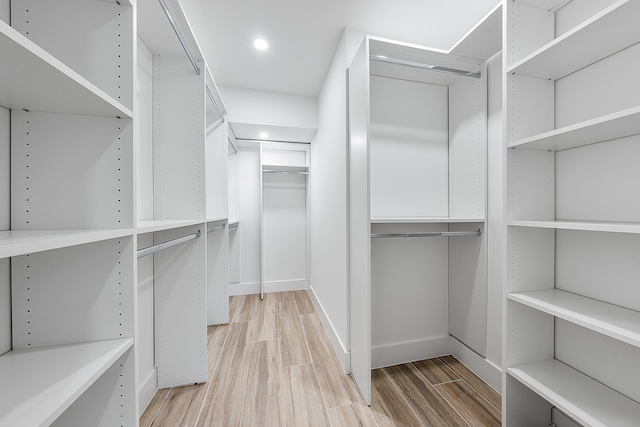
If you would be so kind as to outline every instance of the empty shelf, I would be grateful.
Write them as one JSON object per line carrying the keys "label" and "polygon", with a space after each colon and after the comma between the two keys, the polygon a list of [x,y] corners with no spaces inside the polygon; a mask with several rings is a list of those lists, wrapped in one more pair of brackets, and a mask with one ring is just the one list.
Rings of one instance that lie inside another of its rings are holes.
{"label": "empty shelf", "polygon": [[132,118],[132,111],[114,99],[7,24],[0,20],[0,57],[12,59],[0,62],[0,105],[10,109],[21,109],[33,111]]}
{"label": "empty shelf", "polygon": [[0,397],[0,426],[22,426],[49,425],[61,414],[133,345],[133,338],[128,338],[86,343],[12,351],[0,357]]}
{"label": "empty shelf", "polygon": [[611,232],[636,234],[640,234],[640,223],[626,223],[604,222],[570,221],[529,221],[517,220],[517,221],[508,221],[508,226],[543,228],[571,230],[588,231]]}
{"label": "empty shelf", "polygon": [[640,404],[620,394],[587,376],[556,360],[552,359],[507,368],[507,372],[522,383],[582,425],[606,427],[605,426],[627,427],[637,426],[640,418]]}
{"label": "empty shelf", "polygon": [[47,230],[25,231],[0,231],[0,258],[4,258],[49,250],[96,242],[133,235],[133,229],[104,229],[102,230]]}
{"label": "empty shelf", "polygon": [[640,33],[637,29],[637,18],[640,14],[640,3],[636,0],[620,0],[593,17],[552,41],[507,69],[507,73],[515,74],[546,79],[556,80],[634,44],[640,41]]}
{"label": "empty shelf", "polygon": [[205,220],[194,219],[190,220],[184,219],[186,220],[142,220],[137,222],[137,233],[143,233],[154,232],[167,230],[199,224],[203,224]]}
{"label": "empty shelf", "polygon": [[509,299],[546,313],[635,346],[640,348],[640,313],[633,310],[627,309],[556,289],[547,289],[534,291],[511,293],[507,295]]}
{"label": "empty shelf", "polygon": [[485,223],[485,218],[465,218],[443,217],[373,217],[370,222],[373,224],[400,224],[423,223]]}

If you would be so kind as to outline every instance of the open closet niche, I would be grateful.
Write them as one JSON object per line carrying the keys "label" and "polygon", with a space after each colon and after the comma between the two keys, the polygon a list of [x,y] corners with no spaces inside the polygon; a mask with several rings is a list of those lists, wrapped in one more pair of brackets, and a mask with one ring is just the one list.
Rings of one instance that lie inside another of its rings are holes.
{"label": "open closet niche", "polygon": [[207,381],[207,324],[228,322],[227,280],[228,258],[226,187],[226,110],[178,1],[140,0],[138,4],[138,110],[140,114],[138,122],[138,210],[137,215],[139,306],[139,335],[145,339],[146,346],[139,362],[141,405],[143,410],[157,389]]}
{"label": "open closet niche", "polygon": [[505,358],[503,372],[503,426],[636,426],[640,417],[640,262],[640,169],[636,166],[640,150],[640,81],[635,70],[640,66],[640,30],[637,24],[640,1],[580,1],[506,1],[507,23],[505,58],[506,127],[505,132],[508,178],[507,279],[505,289]]}
{"label": "open closet niche", "polygon": [[[499,51],[500,10],[498,6],[457,47],[463,54],[449,53],[367,36],[349,67],[350,245],[350,343],[352,372],[366,400],[370,401],[370,369],[452,353],[452,340],[458,340],[483,358],[486,354],[487,330],[487,246],[485,233],[486,207],[487,96],[485,60]],[[489,51],[478,51],[474,60],[466,42],[487,33],[492,36]]]}
{"label": "open closet niche", "polygon": [[135,11],[130,2],[63,0],[59,2],[0,2],[3,11],[11,11],[5,22],[0,20],[0,157],[0,293],[0,426],[48,425],[73,426],[136,425],[138,404],[136,393],[135,288],[133,84]]}

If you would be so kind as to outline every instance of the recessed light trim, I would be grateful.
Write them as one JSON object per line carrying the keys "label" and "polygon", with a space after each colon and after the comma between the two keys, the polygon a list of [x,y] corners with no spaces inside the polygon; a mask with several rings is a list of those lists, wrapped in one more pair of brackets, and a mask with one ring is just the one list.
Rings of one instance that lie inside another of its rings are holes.
{"label": "recessed light trim", "polygon": [[254,40],[254,47],[259,50],[266,50],[268,47],[268,42],[265,40],[261,38],[258,38]]}
{"label": "recessed light trim", "polygon": [[268,138],[269,136],[270,135],[266,132],[260,132],[259,135],[259,137],[265,139],[263,138]]}

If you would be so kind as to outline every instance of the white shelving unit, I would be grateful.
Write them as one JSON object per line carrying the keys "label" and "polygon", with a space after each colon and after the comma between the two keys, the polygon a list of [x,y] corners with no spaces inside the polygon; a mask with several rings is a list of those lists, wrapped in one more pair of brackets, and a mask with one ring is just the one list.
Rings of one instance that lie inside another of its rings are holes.
{"label": "white shelving unit", "polygon": [[[487,342],[486,293],[487,289],[485,224],[486,216],[487,85],[485,60],[500,51],[501,10],[499,5],[449,52],[367,36],[349,66],[349,125],[350,269],[349,328],[352,373],[366,401],[370,402],[370,373],[372,368],[397,364],[451,353],[452,336],[480,355],[485,354]],[[426,235],[456,237],[407,238]],[[456,69],[455,74],[437,71]]]}
{"label": "white shelving unit", "polygon": [[505,104],[506,108],[505,133],[508,166],[507,279],[505,294],[504,332],[506,345],[503,375],[503,426],[518,426],[551,424],[592,426],[635,425],[640,416],[640,395],[637,390],[640,354],[640,309],[634,284],[640,277],[636,262],[627,255],[640,241],[640,211],[629,197],[640,189],[629,160],[636,157],[639,138],[640,87],[632,68],[638,67],[640,33],[633,17],[640,13],[640,2],[623,0],[594,3],[579,0],[506,2]]}
{"label": "white shelving unit", "polygon": [[[1,126],[12,129],[9,140],[11,189],[8,199],[0,201],[11,209],[11,227],[0,232],[0,259],[10,263],[12,274],[0,277],[0,285],[11,288],[11,322],[0,326],[11,338],[11,350],[0,356],[0,425],[136,425],[138,412],[135,372],[134,244],[133,157],[133,83],[134,11],[132,5],[94,1],[65,0],[61,2],[12,2],[10,24],[0,21],[0,53],[3,59],[0,69],[0,105],[12,111]],[[100,41],[92,48],[87,48],[86,40],[95,36]]]}

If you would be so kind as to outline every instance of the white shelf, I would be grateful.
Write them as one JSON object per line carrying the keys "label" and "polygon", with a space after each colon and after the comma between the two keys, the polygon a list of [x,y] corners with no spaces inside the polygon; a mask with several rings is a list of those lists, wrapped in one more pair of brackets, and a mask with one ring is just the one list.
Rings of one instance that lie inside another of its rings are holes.
{"label": "white shelf", "polygon": [[263,172],[269,170],[273,171],[292,172],[308,172],[309,169],[308,166],[300,166],[278,165],[271,165],[263,164],[262,166],[262,170]]}
{"label": "white shelf", "polygon": [[507,372],[526,386],[541,396],[577,422],[586,426],[608,426],[625,427],[637,426],[640,419],[640,404],[624,396],[554,359],[507,368]]}
{"label": "white shelf", "polygon": [[635,346],[640,348],[640,313],[635,311],[623,308],[574,294],[555,289],[540,290],[507,294],[509,299],[554,316]]}
{"label": "white shelf", "polygon": [[548,151],[558,151],[629,136],[640,133],[640,106],[638,106],[558,129],[515,141],[509,144],[509,148],[517,148]]}
{"label": "white shelf", "polygon": [[485,218],[464,218],[442,217],[376,217],[371,219],[371,224],[400,224],[423,223],[485,223]]}
{"label": "white shelf", "polygon": [[113,239],[133,235],[133,229],[104,229],[102,230],[49,230],[27,231],[0,231],[0,258],[5,258],[50,250]]}
{"label": "white shelf", "polygon": [[640,234],[640,223],[625,223],[603,222],[569,221],[509,221],[508,226],[557,229],[587,231],[612,232],[619,233]]}
{"label": "white shelf", "polygon": [[219,221],[228,220],[228,217],[224,216],[218,216],[216,217],[207,217],[206,221],[209,222],[214,222]]}
{"label": "white shelf", "polygon": [[199,219],[194,219],[188,220],[142,220],[137,222],[137,234],[161,231],[184,227],[198,224],[202,224],[206,221]]}
{"label": "white shelf", "polygon": [[604,10],[521,60],[509,68],[506,72],[515,74],[546,79],[556,80],[636,43],[640,42],[637,18],[640,14],[640,3],[636,0],[620,0]]}
{"label": "white shelf", "polygon": [[7,59],[0,62],[0,105],[10,109],[23,109],[33,111],[132,118],[132,111],[124,106],[4,22],[0,20],[0,57]]}
{"label": "white shelf", "polygon": [[0,358],[0,426],[24,426],[49,425],[62,413],[133,345],[133,338],[119,339],[79,344],[11,351]]}

